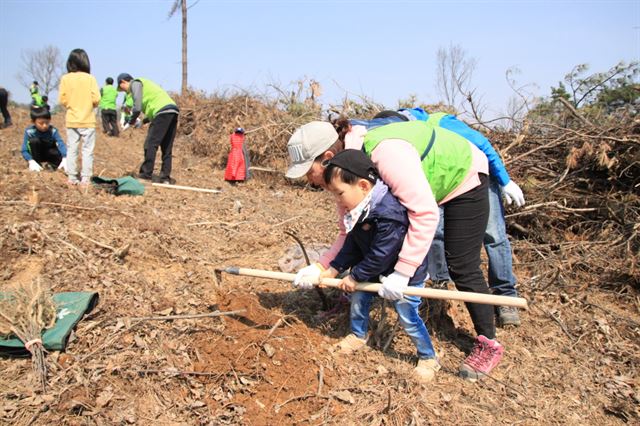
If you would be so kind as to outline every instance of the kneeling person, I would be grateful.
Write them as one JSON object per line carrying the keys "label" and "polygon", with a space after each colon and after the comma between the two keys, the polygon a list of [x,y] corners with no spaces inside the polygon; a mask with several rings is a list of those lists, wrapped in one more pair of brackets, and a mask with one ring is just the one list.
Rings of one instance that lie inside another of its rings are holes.
{"label": "kneeling person", "polygon": [[50,124],[51,119],[51,115],[49,110],[43,107],[33,106],[30,114],[33,124],[25,130],[22,148],[22,153],[23,157],[28,163],[30,171],[40,172],[43,168],[42,163],[47,163],[52,167],[58,169],[66,169],[66,159],[67,153],[66,146],[60,135],[59,130]]}
{"label": "kneeling person", "polygon": [[[402,326],[416,346],[419,362],[413,373],[420,382],[431,381],[440,367],[427,329],[418,312],[421,301],[420,296],[403,296],[403,288],[398,288],[391,283],[385,283],[387,276],[393,273],[409,224],[407,210],[379,178],[375,166],[366,154],[359,150],[348,149],[337,154],[327,162],[323,177],[328,189],[347,212],[344,219],[347,236],[342,248],[330,264],[330,268],[320,274],[320,278],[333,278],[350,268],[350,274],[341,280],[340,289],[352,292],[350,317],[351,333],[338,345],[341,353],[347,354],[366,346],[370,305],[374,296],[372,292],[355,291],[357,282],[383,281],[379,295],[392,301]],[[427,275],[426,258],[409,281],[409,286],[422,288]],[[303,281],[299,286],[307,288],[309,283]]]}

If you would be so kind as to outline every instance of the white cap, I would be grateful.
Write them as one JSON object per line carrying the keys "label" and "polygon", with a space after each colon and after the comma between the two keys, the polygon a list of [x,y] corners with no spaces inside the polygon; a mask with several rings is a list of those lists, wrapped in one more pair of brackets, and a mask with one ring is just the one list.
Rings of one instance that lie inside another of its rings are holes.
{"label": "white cap", "polygon": [[323,153],[337,141],[338,135],[332,124],[328,122],[313,121],[298,128],[291,137],[287,146],[291,161],[291,164],[285,176],[293,179],[302,177],[308,172],[312,165],[315,158]]}

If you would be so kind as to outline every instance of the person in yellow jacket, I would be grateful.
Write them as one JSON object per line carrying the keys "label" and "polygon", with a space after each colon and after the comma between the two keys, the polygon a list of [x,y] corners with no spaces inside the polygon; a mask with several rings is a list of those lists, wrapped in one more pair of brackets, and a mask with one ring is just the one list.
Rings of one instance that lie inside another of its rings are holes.
{"label": "person in yellow jacket", "polygon": [[[171,177],[172,161],[172,149],[177,127],[179,110],[176,104],[166,91],[157,84],[145,78],[133,78],[130,74],[122,73],[117,77],[118,90],[131,94],[133,101],[132,114],[127,125],[135,125],[140,114],[145,114],[144,122],[151,122],[144,145],[144,159],[136,177],[161,183],[175,184],[175,180]],[[162,151],[162,166],[158,177],[153,176],[155,159],[158,148]]]}
{"label": "person in yellow jacket", "polygon": [[[93,154],[95,143],[95,132],[96,120],[94,109],[100,102],[100,91],[96,80],[90,73],[90,62],[87,53],[82,49],[73,49],[70,54],[66,64],[68,73],[62,76],[59,88],[59,103],[66,108],[67,148],[67,166],[68,184],[73,185],[80,184],[88,187],[93,171]],[[78,175],[77,163],[79,146],[81,138],[83,140],[82,153],[82,167],[80,175]]]}

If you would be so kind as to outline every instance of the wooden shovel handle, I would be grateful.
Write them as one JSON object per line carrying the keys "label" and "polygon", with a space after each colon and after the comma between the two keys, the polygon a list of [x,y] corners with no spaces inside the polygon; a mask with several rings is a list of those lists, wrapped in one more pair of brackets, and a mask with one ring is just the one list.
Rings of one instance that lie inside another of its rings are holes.
{"label": "wooden shovel handle", "polygon": [[[466,292],[425,288],[419,288],[409,287],[403,292],[405,295],[418,296],[424,298],[444,300],[455,300],[473,303],[515,307],[524,309],[528,309],[528,305],[526,299],[519,297],[502,296],[470,292]],[[281,280],[293,282],[296,274],[247,268],[227,267],[221,271],[237,275],[249,276]],[[356,287],[356,291],[364,291],[377,293],[382,284],[375,283],[359,283]],[[319,284],[329,287],[337,287],[341,280],[334,278],[324,278]]]}

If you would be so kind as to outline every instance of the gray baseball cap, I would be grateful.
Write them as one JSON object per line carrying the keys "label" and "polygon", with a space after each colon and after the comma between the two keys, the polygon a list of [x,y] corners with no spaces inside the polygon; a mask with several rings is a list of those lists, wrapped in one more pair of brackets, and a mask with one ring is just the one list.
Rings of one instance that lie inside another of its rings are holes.
{"label": "gray baseball cap", "polygon": [[288,142],[287,148],[290,156],[291,164],[285,176],[293,179],[302,177],[308,172],[312,165],[315,158],[323,153],[337,141],[338,135],[332,124],[328,122],[313,121],[298,128],[291,137]]}

